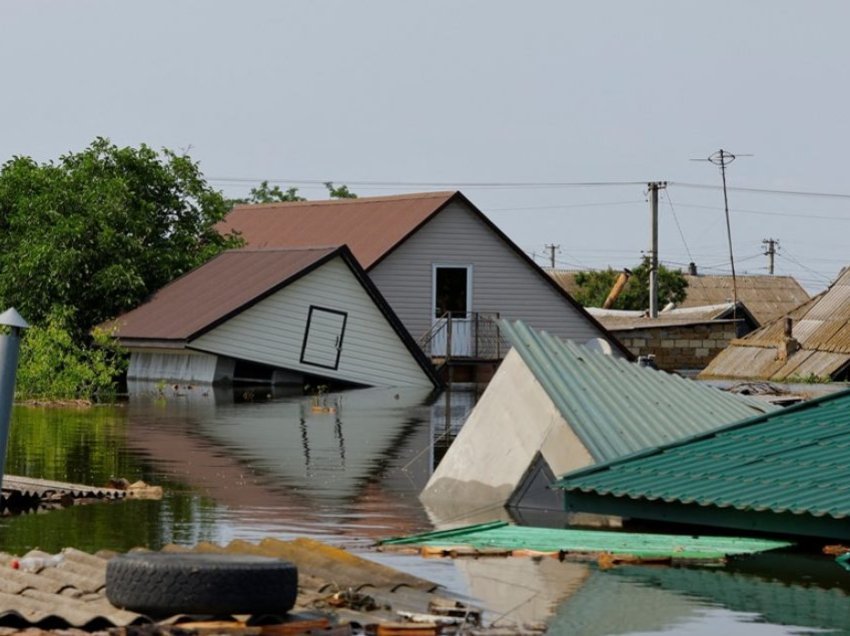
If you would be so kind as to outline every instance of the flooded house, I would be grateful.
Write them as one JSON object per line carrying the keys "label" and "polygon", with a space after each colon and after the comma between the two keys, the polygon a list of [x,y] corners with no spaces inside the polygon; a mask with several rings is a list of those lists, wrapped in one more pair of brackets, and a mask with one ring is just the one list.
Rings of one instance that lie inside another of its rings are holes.
{"label": "flooded house", "polygon": [[250,248],[306,247],[311,245],[346,244],[404,325],[430,358],[499,363],[509,346],[499,332],[498,318],[519,319],[560,337],[582,342],[599,339],[623,358],[632,358],[629,352],[471,202],[462,193],[454,191],[365,198],[244,205],[235,207],[219,226],[221,232],[238,232]]}
{"label": "flooded house", "polygon": [[664,372],[641,366],[530,328],[525,323],[502,321],[502,329],[513,347],[419,497],[438,519],[466,510],[506,506],[525,509],[560,510],[563,505],[561,494],[547,488],[556,477],[576,469],[610,461],[662,443],[672,442],[754,415],[774,411],[777,407]]}
{"label": "flooded house", "polygon": [[564,491],[566,510],[618,515],[622,517],[776,534],[845,539],[850,531],[850,495],[846,489],[850,440],[850,391],[844,391],[750,418],[676,442],[653,446],[633,456],[606,462],[567,474],[554,485]]}
{"label": "flooded house", "polygon": [[299,385],[332,382],[371,386],[439,386],[439,382],[430,363],[349,250],[346,246],[279,249],[243,249],[227,251],[156,292],[148,301],[107,324],[122,346],[130,350],[129,380],[205,384],[243,380]]}
{"label": "flooded house", "polygon": [[699,375],[703,378],[723,378],[767,380],[781,382],[822,382],[847,380],[850,376],[850,269],[845,269],[828,289],[786,314],[777,318],[743,338],[736,340],[713,360]]}

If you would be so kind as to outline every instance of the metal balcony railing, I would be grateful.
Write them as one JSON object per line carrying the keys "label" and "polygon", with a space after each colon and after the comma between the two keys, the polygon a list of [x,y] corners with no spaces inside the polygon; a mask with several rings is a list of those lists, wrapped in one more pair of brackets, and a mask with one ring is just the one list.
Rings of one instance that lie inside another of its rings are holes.
{"label": "metal balcony railing", "polygon": [[454,359],[500,360],[505,349],[501,337],[498,321],[499,313],[461,312],[447,312],[435,320],[432,328],[419,339],[419,345],[429,358],[439,358],[447,361]]}

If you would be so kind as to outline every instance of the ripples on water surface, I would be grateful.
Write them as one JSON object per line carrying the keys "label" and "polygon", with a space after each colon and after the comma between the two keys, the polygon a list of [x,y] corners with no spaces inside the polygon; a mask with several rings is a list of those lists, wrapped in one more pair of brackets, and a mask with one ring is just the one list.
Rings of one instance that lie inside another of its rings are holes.
{"label": "ripples on water surface", "polygon": [[[120,405],[80,409],[15,407],[7,461],[7,473],[101,486],[112,476],[164,486],[163,501],[130,501],[84,505],[46,513],[2,518],[0,549],[19,554],[35,547],[54,552],[70,545],[88,551],[183,544],[307,536],[358,550],[367,548],[376,538],[430,530],[434,526],[417,498],[441,449],[431,442],[458,428],[476,398],[472,393],[454,392],[447,408],[446,398],[411,389],[363,389],[328,395],[321,403],[336,412],[314,412],[312,397],[269,395],[268,388],[220,392],[167,388],[162,396],[147,394]],[[850,633],[850,575],[823,557],[765,556],[721,569],[623,568],[603,572],[584,564],[528,559],[428,560],[388,553],[371,557],[445,584],[455,592],[480,599],[491,610],[489,618],[523,622],[551,621],[550,633],[581,634],[689,633],[694,634],[788,634],[821,630]]]}

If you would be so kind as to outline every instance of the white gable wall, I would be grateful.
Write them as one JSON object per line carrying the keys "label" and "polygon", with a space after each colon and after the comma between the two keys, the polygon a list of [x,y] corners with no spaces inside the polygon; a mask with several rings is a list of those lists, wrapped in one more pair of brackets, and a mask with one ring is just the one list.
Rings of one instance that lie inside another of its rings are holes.
{"label": "white gable wall", "polygon": [[[335,258],[272,295],[189,343],[190,347],[207,352],[346,381],[378,386],[431,385],[431,381],[358,280],[341,258]],[[306,364],[300,362],[310,306],[347,313],[338,370]]]}
{"label": "white gable wall", "polygon": [[472,312],[499,313],[502,319],[522,320],[534,328],[547,331],[553,335],[583,343],[592,338],[601,337],[602,333],[551,285],[504,242],[464,204],[455,202],[449,205],[369,272],[371,278],[416,341],[432,327],[432,276],[434,264],[473,264]]}
{"label": "white gable wall", "polygon": [[505,506],[539,451],[556,476],[593,464],[592,458],[517,352],[512,350],[508,354],[456,438],[434,472],[420,496],[434,514],[440,514],[442,504],[454,507],[461,502],[473,507]]}

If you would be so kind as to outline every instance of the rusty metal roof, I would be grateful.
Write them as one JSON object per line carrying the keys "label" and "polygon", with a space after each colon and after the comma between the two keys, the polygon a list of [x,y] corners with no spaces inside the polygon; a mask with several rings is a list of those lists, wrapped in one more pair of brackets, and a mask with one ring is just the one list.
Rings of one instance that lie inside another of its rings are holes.
{"label": "rusty metal roof", "polygon": [[245,205],[235,207],[217,227],[222,234],[237,231],[249,247],[308,247],[318,245],[347,245],[364,268],[368,270],[454,198],[461,195],[456,191],[377,197]]}
{"label": "rusty metal roof", "polygon": [[145,303],[105,324],[106,328],[115,328],[115,335],[122,340],[139,339],[185,341],[218,324],[235,313],[260,300],[340,253],[342,249],[334,247],[316,247],[304,249],[243,249],[224,252],[207,263],[189,272],[158,291]]}
{"label": "rusty metal roof", "polygon": [[831,377],[843,371],[850,362],[850,269],[846,269],[827,290],[787,314],[793,321],[792,335],[800,345],[800,349],[784,360],[778,356],[778,346],[784,342],[785,316],[778,318],[743,338],[735,341],[715,358],[702,373],[700,377],[713,378],[740,378],[769,379],[779,381],[810,376]]}
{"label": "rusty metal roof", "polygon": [[[809,295],[792,276],[745,275],[736,277],[735,282],[738,300],[743,302],[760,324],[764,324],[787,313],[808,300]],[[679,307],[690,307],[732,302],[732,277],[725,275],[692,275],[686,274],[684,278],[688,281],[687,295],[684,301],[680,303]]]}

